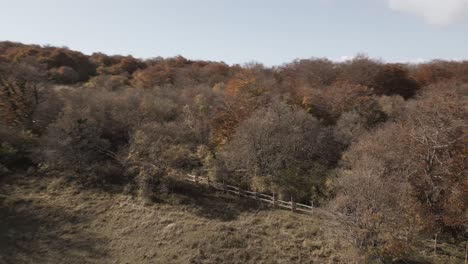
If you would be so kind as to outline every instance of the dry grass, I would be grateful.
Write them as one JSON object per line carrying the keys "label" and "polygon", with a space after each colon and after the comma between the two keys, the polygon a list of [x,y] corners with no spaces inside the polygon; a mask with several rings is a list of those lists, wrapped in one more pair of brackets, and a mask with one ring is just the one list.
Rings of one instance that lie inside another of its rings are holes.
{"label": "dry grass", "polygon": [[187,185],[169,201],[144,206],[141,202],[119,192],[107,192],[82,189],[71,183],[59,178],[29,178],[17,177],[0,181],[0,263],[185,263],[349,263],[342,255],[347,249],[334,242],[337,235],[330,236],[336,223],[321,213],[311,216],[296,214],[280,210],[270,210],[261,206],[219,194],[195,190]]}

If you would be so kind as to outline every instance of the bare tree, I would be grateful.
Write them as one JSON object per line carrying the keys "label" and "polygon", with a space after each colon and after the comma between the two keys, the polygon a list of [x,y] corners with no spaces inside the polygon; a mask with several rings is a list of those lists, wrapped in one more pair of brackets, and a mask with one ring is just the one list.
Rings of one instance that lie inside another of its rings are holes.
{"label": "bare tree", "polygon": [[41,90],[43,90],[45,73],[40,67],[32,64],[18,63],[0,63],[0,112],[1,120],[7,125],[19,126],[27,129],[31,129],[33,125],[33,114],[37,106],[43,98],[41,96]]}
{"label": "bare tree", "polygon": [[319,130],[319,122],[302,110],[279,102],[275,102],[267,108],[257,110],[250,118],[243,122],[237,130],[233,138],[226,147],[223,155],[229,167],[234,170],[245,171],[246,181],[250,183],[253,187],[267,191],[282,192],[284,196],[292,195],[302,199],[308,195],[313,184],[319,182],[321,179],[314,179],[311,171],[316,169],[314,161],[317,153],[316,141]]}

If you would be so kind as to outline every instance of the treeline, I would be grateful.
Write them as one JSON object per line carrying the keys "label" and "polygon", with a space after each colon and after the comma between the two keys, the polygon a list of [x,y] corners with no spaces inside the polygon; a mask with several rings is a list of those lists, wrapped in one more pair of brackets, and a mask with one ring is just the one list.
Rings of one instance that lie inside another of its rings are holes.
{"label": "treeline", "polygon": [[89,56],[64,48],[0,42],[0,176],[27,169],[30,174],[60,174],[90,186],[116,184],[132,186],[134,192],[148,200],[177,189],[177,183],[187,172],[207,175],[214,181],[225,181],[285,198],[330,208],[343,220],[343,232],[356,249],[356,257],[397,259],[410,255],[415,238],[420,234],[451,233],[454,237],[467,236],[468,180],[466,176],[466,97],[468,85],[468,62],[436,61],[420,64],[392,64],[374,60],[362,55],[341,63],[319,58],[300,60],[272,68],[253,63],[242,66],[208,61],[193,61],[180,57],[142,60],[127,56],[112,56],[96,53]]}

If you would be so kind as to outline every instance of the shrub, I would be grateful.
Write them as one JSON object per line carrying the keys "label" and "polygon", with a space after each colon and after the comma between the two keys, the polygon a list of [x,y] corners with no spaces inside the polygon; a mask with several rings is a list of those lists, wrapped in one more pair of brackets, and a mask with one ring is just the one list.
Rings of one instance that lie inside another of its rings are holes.
{"label": "shrub", "polygon": [[157,191],[162,192],[167,192],[170,188],[173,179],[169,175],[185,174],[201,166],[201,164],[196,154],[197,141],[196,136],[190,128],[183,122],[175,122],[161,123],[153,122],[137,128],[131,137],[128,152],[125,163],[137,174],[136,180],[140,190],[140,194],[144,197],[153,197]]}
{"label": "shrub", "polygon": [[4,126],[0,125],[0,174],[4,175],[17,170],[26,170],[29,166],[33,165],[32,158],[32,152],[33,152],[37,142],[35,137],[31,133],[20,130],[16,128],[8,128]]}

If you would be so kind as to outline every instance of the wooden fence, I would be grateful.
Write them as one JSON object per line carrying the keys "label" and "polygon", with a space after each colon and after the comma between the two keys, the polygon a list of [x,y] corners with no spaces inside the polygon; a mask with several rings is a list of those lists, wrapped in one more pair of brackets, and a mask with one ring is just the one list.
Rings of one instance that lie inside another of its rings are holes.
{"label": "wooden fence", "polygon": [[[186,180],[194,183],[201,184],[206,184],[210,187],[225,193],[229,193],[236,196],[254,199],[258,201],[266,203],[270,205],[275,208],[287,209],[292,211],[292,212],[311,213],[313,212],[314,208],[313,206],[297,203],[292,200],[288,202],[286,201],[280,200],[274,195],[269,195],[257,192],[245,190],[238,187],[226,184],[215,182],[210,181],[208,177],[204,177],[188,174]],[[465,251],[465,259],[464,263],[468,264],[468,244],[467,242],[464,249]],[[434,247],[434,254],[436,254],[437,242],[437,235],[436,237]],[[321,211],[322,213],[325,211]]]}
{"label": "wooden fence", "polygon": [[202,177],[190,174],[187,174],[186,180],[194,183],[201,184],[205,184],[217,190],[237,196],[256,200],[270,205],[275,208],[279,208],[291,210],[292,212],[313,213],[313,206],[297,203],[292,200],[288,201],[284,201],[279,199],[275,194],[271,195],[266,194],[253,191],[244,190],[239,187],[221,183],[215,182],[210,181],[208,177]]}

